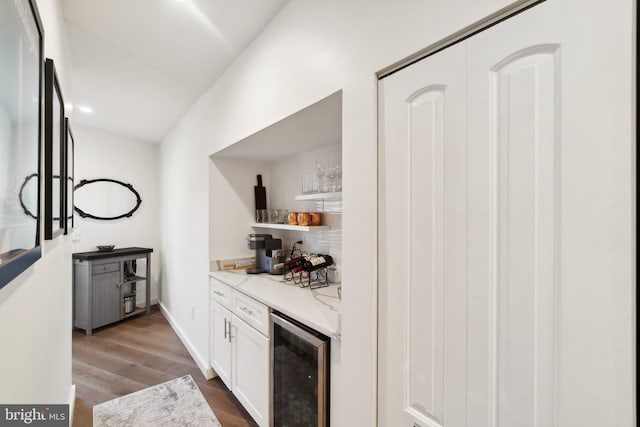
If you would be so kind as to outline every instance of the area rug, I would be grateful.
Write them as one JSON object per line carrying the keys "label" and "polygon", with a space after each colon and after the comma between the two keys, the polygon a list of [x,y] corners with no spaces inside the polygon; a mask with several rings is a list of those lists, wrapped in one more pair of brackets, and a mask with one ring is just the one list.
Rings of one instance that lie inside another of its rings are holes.
{"label": "area rug", "polygon": [[182,377],[123,396],[100,404],[93,407],[93,421],[94,427],[169,426],[201,426],[222,427],[191,376],[187,375]]}

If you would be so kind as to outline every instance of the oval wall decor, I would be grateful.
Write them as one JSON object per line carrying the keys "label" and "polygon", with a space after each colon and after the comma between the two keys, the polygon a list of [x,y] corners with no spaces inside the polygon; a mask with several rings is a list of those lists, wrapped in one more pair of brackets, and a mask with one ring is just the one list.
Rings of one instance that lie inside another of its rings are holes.
{"label": "oval wall decor", "polygon": [[[21,186],[19,193],[19,200],[22,208],[25,214],[34,219],[38,219],[34,212],[37,212],[37,206],[27,206],[28,202],[24,199],[30,200],[34,200],[27,195],[32,194],[32,193],[37,195],[38,175],[34,173],[26,177]],[[57,175],[53,175],[53,180],[59,180],[61,176]],[[53,220],[59,220],[59,217],[54,217]],[[74,181],[70,178],[67,179],[72,183]],[[73,217],[69,215],[69,220]],[[36,178],[35,181],[32,179]]]}
{"label": "oval wall decor", "polygon": [[[90,218],[100,220],[115,220],[132,216],[140,206],[142,201],[140,195],[131,184],[121,182],[117,180],[105,178],[88,180],[82,179],[74,189],[74,209],[82,218]],[[84,190],[78,192],[83,186]]]}
{"label": "oval wall decor", "polygon": [[[28,202],[25,200],[25,194],[30,194],[32,193],[37,195],[38,191],[38,186],[39,182],[37,178],[38,174],[34,173],[27,176],[23,182],[20,188],[19,193],[19,200],[22,208],[25,214],[34,219],[38,219],[34,212],[37,212],[37,206],[27,206]],[[31,180],[36,177],[35,181]]]}

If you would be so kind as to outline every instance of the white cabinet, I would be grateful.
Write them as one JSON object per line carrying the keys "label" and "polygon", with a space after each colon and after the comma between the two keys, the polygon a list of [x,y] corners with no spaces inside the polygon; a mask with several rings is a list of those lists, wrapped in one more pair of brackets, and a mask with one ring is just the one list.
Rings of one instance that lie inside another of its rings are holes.
{"label": "white cabinet", "polygon": [[232,305],[233,289],[229,286],[217,280],[211,279],[211,288],[212,298],[216,300],[217,302],[232,311]]}
{"label": "white cabinet", "polygon": [[245,322],[234,315],[232,324],[233,360],[232,390],[234,394],[260,426],[268,426],[270,420],[269,393],[270,377],[269,360],[270,340]]}
{"label": "white cabinet", "polygon": [[211,338],[211,359],[210,363],[215,371],[229,389],[232,389],[231,379],[232,365],[232,346],[229,329],[231,325],[232,315],[230,311],[215,301],[212,301],[211,306],[212,337]]}
{"label": "white cabinet", "polygon": [[216,280],[211,277],[211,339],[210,360],[211,366],[254,419],[259,426],[268,426],[271,418],[270,405],[270,364],[269,311],[267,306]]}
{"label": "white cabinet", "polygon": [[259,302],[254,299],[239,292],[234,292],[233,297],[233,305],[232,309],[234,313],[239,319],[244,320],[248,324],[266,336],[269,336],[270,323],[269,310],[267,306]]}

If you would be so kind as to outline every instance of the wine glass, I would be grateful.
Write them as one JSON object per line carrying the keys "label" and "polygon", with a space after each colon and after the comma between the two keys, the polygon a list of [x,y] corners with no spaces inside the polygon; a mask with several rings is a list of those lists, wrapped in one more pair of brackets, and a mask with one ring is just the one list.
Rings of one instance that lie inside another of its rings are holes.
{"label": "wine glass", "polygon": [[315,173],[318,178],[318,185],[316,191],[320,193],[323,189],[323,177],[325,174],[325,169],[322,160],[318,159],[316,162]]}
{"label": "wine glass", "polygon": [[328,179],[327,182],[326,188],[324,188],[324,191],[335,191],[334,189],[335,185],[336,171],[335,166],[330,166],[327,171],[326,175]]}

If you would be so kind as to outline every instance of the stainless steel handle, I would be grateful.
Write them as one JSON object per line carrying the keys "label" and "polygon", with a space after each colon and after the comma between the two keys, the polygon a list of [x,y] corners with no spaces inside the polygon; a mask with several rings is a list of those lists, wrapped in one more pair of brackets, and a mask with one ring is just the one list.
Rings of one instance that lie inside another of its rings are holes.
{"label": "stainless steel handle", "polygon": [[215,290],[214,293],[215,294],[219,296],[224,296],[225,294],[217,290]]}
{"label": "stainless steel handle", "polygon": [[240,307],[241,310],[249,315],[253,315],[253,311],[249,309],[246,307]]}
{"label": "stainless steel handle", "polygon": [[326,342],[313,335],[305,330],[298,326],[293,324],[284,318],[279,316],[277,313],[271,313],[271,318],[273,323],[278,325],[284,329],[302,338],[314,347],[318,349],[322,348],[326,343]]}

